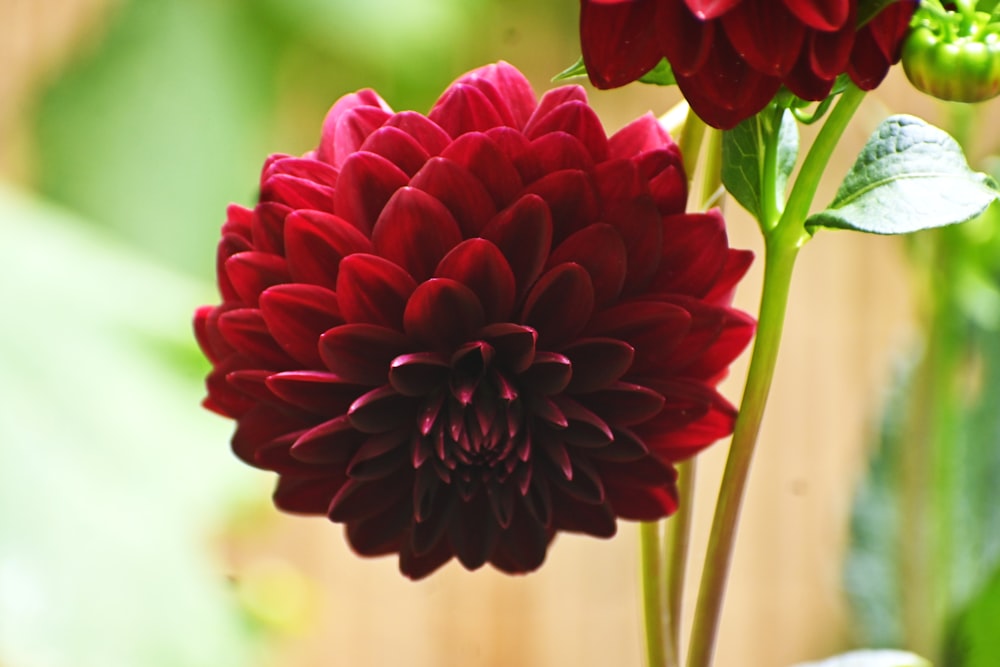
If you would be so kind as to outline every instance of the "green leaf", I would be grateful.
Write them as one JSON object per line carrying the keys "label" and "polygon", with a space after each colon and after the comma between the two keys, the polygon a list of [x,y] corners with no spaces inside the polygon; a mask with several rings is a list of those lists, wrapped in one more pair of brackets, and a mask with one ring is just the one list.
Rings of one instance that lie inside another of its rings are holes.
{"label": "green leaf", "polygon": [[676,80],[673,74],[672,69],[668,61],[664,58],[651,70],[638,79],[643,83],[663,86],[676,85]]}
{"label": "green leaf", "polygon": [[945,132],[913,116],[899,115],[886,119],[870,138],[827,209],[807,219],[806,226],[811,232],[818,227],[849,229],[878,234],[903,234],[967,221],[982,213],[998,196],[995,182],[988,175],[970,170],[959,144]]}
{"label": "green leaf", "polygon": [[575,63],[553,77],[551,81],[555,82],[587,75],[587,71],[582,56],[575,62]]}
{"label": "green leaf", "polygon": [[802,663],[794,667],[931,667],[931,663],[916,655],[908,652],[893,650],[860,650],[839,655],[817,662]]}
{"label": "green leaf", "polygon": [[[798,129],[792,114],[787,110],[769,108],[724,133],[722,151],[722,179],[726,188],[742,206],[764,225],[775,222],[767,218],[775,217],[784,198],[788,178],[794,168],[798,150]],[[768,167],[767,148],[772,142],[776,150],[773,167]],[[767,200],[772,202],[773,210],[767,211]],[[765,188],[774,189],[765,196]]]}
{"label": "green leaf", "polygon": [[1000,568],[998,568],[991,579],[958,618],[948,644],[948,664],[960,665],[964,667],[995,667],[1000,664],[1000,637],[997,633],[997,624],[1000,617]]}
{"label": "green leaf", "polygon": [[866,24],[874,18],[884,9],[893,4],[903,0],[867,0],[859,3],[858,11],[857,26],[860,27]]}
{"label": "green leaf", "polygon": [[193,667],[258,664],[244,616],[215,558],[206,547],[237,494],[245,493],[250,477],[225,446],[232,426],[198,407],[203,382],[171,367],[176,357],[161,358],[146,341],[193,348],[190,326],[192,307],[211,295],[211,289],[182,278],[109,241],[89,224],[0,186],[0,233],[15,251],[5,259],[0,309],[15,314],[15,326],[0,327],[0,443],[0,664],[57,667]]}

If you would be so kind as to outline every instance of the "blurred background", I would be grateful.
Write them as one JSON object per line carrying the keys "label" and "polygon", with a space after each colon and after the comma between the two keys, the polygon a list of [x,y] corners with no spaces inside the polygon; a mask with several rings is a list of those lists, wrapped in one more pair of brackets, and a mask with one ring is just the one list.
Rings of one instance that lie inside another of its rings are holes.
{"label": "blurred background", "polygon": [[[194,307],[217,300],[213,280],[215,244],[228,202],[252,205],[262,160],[271,152],[301,153],[315,146],[326,109],[344,93],[372,86],[395,108],[426,111],[449,82],[471,68],[503,58],[521,69],[541,92],[578,57],[576,2],[507,0],[0,0],[0,226],[5,254],[0,270],[0,660],[2,667],[317,667],[321,665],[508,666],[538,667],[640,665],[641,638],[635,525],[623,524],[613,541],[559,536],[540,572],[516,578],[451,565],[419,584],[399,576],[394,559],[360,560],[345,547],[339,525],[278,514],[270,505],[271,475],[240,464],[227,449],[232,424],[199,408],[206,368],[189,333]],[[750,487],[722,629],[717,665],[779,667],[865,644],[907,645],[952,665],[997,665],[1000,661],[966,662],[961,638],[1000,619],[994,480],[997,422],[987,400],[999,396],[995,330],[1000,313],[993,228],[987,220],[969,231],[911,241],[825,232],[802,252],[775,386]],[[828,200],[871,130],[889,112],[905,111],[967,129],[980,169],[996,147],[996,104],[959,114],[913,91],[896,71],[866,100],[817,199]],[[678,99],[676,91],[635,85],[613,92],[588,92],[610,133],[647,109],[662,114]],[[693,561],[700,561],[726,446],[722,442],[700,459]],[[728,208],[733,246],[762,250],[756,225],[734,204]],[[974,407],[978,417],[960,463],[940,471]],[[759,264],[741,287],[737,305],[754,312],[760,283]],[[723,391],[737,402],[746,365],[742,359]],[[937,427],[913,427],[906,414],[933,414]],[[968,517],[958,538],[950,531],[956,515]]]}

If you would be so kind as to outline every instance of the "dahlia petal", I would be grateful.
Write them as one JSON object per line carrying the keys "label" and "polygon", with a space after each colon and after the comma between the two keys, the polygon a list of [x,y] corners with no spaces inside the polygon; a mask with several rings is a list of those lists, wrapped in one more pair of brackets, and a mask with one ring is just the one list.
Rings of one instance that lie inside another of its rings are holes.
{"label": "dahlia petal", "polygon": [[290,453],[293,458],[308,464],[325,465],[346,463],[369,436],[354,429],[346,415],[341,415],[311,428],[298,436],[290,448]]}
{"label": "dahlia petal", "polygon": [[684,174],[683,165],[679,163],[667,167],[649,179],[649,189],[659,211],[664,215],[683,213],[685,209],[688,195],[687,186],[687,180]]}
{"label": "dahlia petal", "polygon": [[535,179],[543,177],[551,172],[562,170],[575,170],[592,171],[596,163],[587,148],[579,139],[568,133],[556,131],[546,133],[530,142],[529,147],[534,163],[541,175]]}
{"label": "dahlia petal", "polygon": [[372,243],[378,254],[402,267],[418,282],[430,277],[438,263],[450,249],[462,241],[462,233],[457,224],[443,204],[422,190],[410,187],[402,187],[392,196],[379,216],[372,230]]}
{"label": "dahlia petal", "polygon": [[483,184],[498,208],[505,207],[516,198],[523,188],[519,172],[510,160],[490,137],[482,133],[474,132],[460,136],[442,152],[441,157],[450,159],[466,169]]}
{"label": "dahlia petal", "polygon": [[587,393],[610,386],[624,375],[632,365],[635,351],[633,347],[624,341],[616,338],[598,338],[578,339],[561,348],[561,352],[569,359],[572,366],[572,377],[565,391],[570,394]]}
{"label": "dahlia petal", "polygon": [[624,285],[627,268],[627,252],[625,244],[617,230],[611,226],[603,223],[590,225],[572,234],[554,249],[549,260],[549,266],[570,262],[580,265],[588,272],[594,289],[595,304],[600,307],[610,304],[617,299]]}
{"label": "dahlia petal", "polygon": [[285,174],[277,174],[269,178],[262,185],[259,198],[264,202],[273,202],[287,206],[292,209],[311,209],[333,211],[335,189],[306,179]]}
{"label": "dahlia petal", "polygon": [[[284,255],[284,243],[283,236],[285,219],[291,210],[288,206],[274,202],[260,202],[251,214],[251,236],[253,240],[252,247],[257,250],[278,255]],[[246,249],[250,249],[249,245]]]}
{"label": "dahlia petal", "polygon": [[494,566],[501,571],[513,574],[530,572],[541,566],[544,561],[548,544],[551,540],[552,534],[546,527],[527,511],[516,509],[514,517],[509,528],[502,533],[490,562]]}
{"label": "dahlia petal", "polygon": [[207,396],[202,402],[203,407],[226,417],[240,419],[250,410],[254,408],[259,402],[252,399],[232,386],[227,380],[228,375],[235,370],[246,367],[247,363],[246,358],[235,354],[222,361],[217,363],[209,373],[205,381]]}
{"label": "dahlia petal", "polygon": [[690,377],[713,378],[742,352],[754,334],[756,323],[751,317],[737,310],[713,306],[691,299],[683,299],[679,297],[673,300],[692,315],[691,327],[685,336],[669,353],[664,369],[674,373],[682,373]]}
{"label": "dahlia petal", "polygon": [[619,201],[609,206],[605,212],[604,221],[616,228],[624,241],[627,253],[627,269],[622,294],[631,294],[643,288],[655,273],[660,264],[663,233],[661,217],[651,197],[640,197],[629,200]]}
{"label": "dahlia petal", "polygon": [[434,548],[425,553],[418,555],[410,548],[403,548],[400,552],[399,567],[402,574],[412,580],[418,580],[426,577],[448,562],[453,557],[453,553],[447,541],[443,540],[436,544]]}
{"label": "dahlia petal", "polygon": [[343,318],[350,323],[368,323],[402,330],[404,309],[408,300],[416,287],[416,283],[406,271],[387,259],[375,255],[363,254],[354,254],[342,259],[337,281],[338,302]]}
{"label": "dahlia petal", "polygon": [[342,147],[338,150],[336,133],[338,124],[343,116],[352,109],[363,106],[368,106],[378,108],[386,112],[392,112],[389,107],[372,89],[365,89],[354,93],[346,95],[338,99],[328,112],[324,120],[321,140],[316,152],[317,158],[327,163],[339,166],[343,160],[338,161],[336,157],[345,155],[348,151],[347,147]]}
{"label": "dahlia petal", "polygon": [[664,397],[657,392],[644,386],[622,382],[618,382],[607,388],[575,397],[582,404],[616,427],[638,424],[652,418],[663,409]]}
{"label": "dahlia petal", "polygon": [[547,478],[543,475],[532,474],[527,487],[521,487],[522,501],[525,508],[531,516],[542,525],[547,527],[551,525],[552,517],[551,491]]}
{"label": "dahlia petal", "polygon": [[425,396],[433,390],[446,382],[451,370],[448,360],[441,354],[430,352],[420,352],[401,355],[392,360],[388,375],[389,383],[401,394],[408,396]]}
{"label": "dahlia petal", "polygon": [[[774,0],[742,0],[737,6],[720,20],[727,36],[735,49],[752,68],[767,75],[781,77],[787,74],[794,65],[801,50],[807,29],[797,17]],[[775,39],[773,35],[781,35],[781,39]]]}
{"label": "dahlia petal", "polygon": [[284,235],[285,254],[291,278],[298,282],[315,284],[335,290],[340,261],[345,256],[356,253],[372,253],[372,245],[366,236],[345,220],[332,214],[311,210],[300,210],[289,215],[285,222]]}
{"label": "dahlia petal", "polygon": [[340,488],[329,504],[328,515],[331,520],[337,522],[346,522],[362,520],[382,512],[402,499],[412,483],[413,472],[402,468],[389,477],[373,481],[366,481],[349,478]]}
{"label": "dahlia petal", "polygon": [[611,462],[601,462],[599,467],[609,503],[617,515],[626,519],[638,521],[656,521],[672,514],[677,510],[679,497],[676,485],[676,472],[652,457],[639,461],[625,463]]}
{"label": "dahlia petal", "polygon": [[689,9],[699,20],[706,21],[720,17],[739,5],[743,0],[684,0]]}
{"label": "dahlia petal", "polygon": [[509,528],[514,516],[515,506],[515,494],[514,489],[509,485],[505,484],[503,485],[490,485],[487,490],[487,495],[494,519],[501,529],[505,529]]}
{"label": "dahlia petal", "polygon": [[717,208],[701,215],[696,213],[665,217],[663,221],[664,233],[663,253],[660,267],[649,288],[658,292],[669,292],[702,297],[710,290],[724,267],[728,258],[728,247],[724,220]]}
{"label": "dahlia petal", "polygon": [[557,437],[544,437],[536,439],[537,448],[546,455],[547,459],[555,467],[554,474],[549,475],[549,479],[558,482],[563,482],[572,480],[574,472],[573,461],[568,450],[562,440]]}
{"label": "dahlia petal", "polygon": [[231,443],[233,453],[243,461],[256,467],[262,467],[259,462],[259,453],[270,447],[279,446],[282,441],[305,428],[307,422],[297,415],[280,409],[270,404],[259,403],[239,418]]}
{"label": "dahlia petal", "polygon": [[659,2],[655,16],[654,30],[661,53],[668,59],[675,77],[692,75],[703,66],[713,48],[718,22],[699,19],[684,2]]}
{"label": "dahlia petal", "polygon": [[655,455],[662,460],[679,461],[688,458],[709,445],[732,432],[737,412],[735,408],[714,389],[699,382],[680,379],[672,379],[652,383],[657,391],[667,397],[667,405],[661,413],[651,420],[636,427],[635,431]]}
{"label": "dahlia petal", "polygon": [[549,208],[543,199],[536,195],[530,194],[522,197],[509,207],[501,212],[483,228],[481,236],[495,244],[501,251],[513,271],[516,281],[518,297],[522,296],[540,275],[550,251],[552,240],[552,223]]}
{"label": "dahlia petal", "polygon": [[353,479],[371,481],[384,478],[392,473],[409,460],[409,449],[408,445],[410,429],[403,428],[369,437],[353,456],[347,468],[347,474]]}
{"label": "dahlia petal", "polygon": [[[540,178],[545,172],[533,148],[533,143],[526,138],[521,131],[508,127],[498,127],[488,130],[486,134],[515,167],[519,174],[523,183],[528,184]],[[539,141],[544,141],[545,137],[541,137]]]}
{"label": "dahlia petal", "polygon": [[606,2],[591,0],[581,2],[580,21],[580,37],[584,60],[590,80],[598,88],[612,88],[621,86],[637,79],[654,67],[660,61],[661,55],[649,26],[653,23],[656,7],[656,0],[644,0],[629,2]]}
{"label": "dahlia petal", "polygon": [[545,347],[556,347],[573,339],[585,328],[594,309],[594,290],[588,272],[578,264],[565,263],[553,267],[540,277],[526,297],[522,318],[523,322],[537,331],[539,344]]}
{"label": "dahlia petal", "polygon": [[643,348],[650,344],[671,348],[686,334],[691,322],[691,315],[682,307],[674,304],[649,300],[622,303],[602,311],[595,316],[587,329],[589,335],[616,338],[628,343],[634,348]]}
{"label": "dahlia petal", "polygon": [[286,282],[290,279],[286,262],[282,257],[268,253],[253,251],[247,251],[232,255],[225,262],[224,268],[231,285],[243,302],[250,305],[256,305],[261,292],[273,285]]}
{"label": "dahlia petal", "polygon": [[536,98],[530,83],[518,70],[506,62],[501,61],[476,69],[461,77],[458,82],[471,85],[480,89],[490,100],[503,119],[504,123],[518,129],[523,128],[536,106]]}
{"label": "dahlia petal", "polygon": [[724,266],[715,284],[704,297],[705,302],[720,305],[728,305],[732,300],[736,284],[746,273],[752,263],[754,256],[753,252],[748,250],[734,250],[730,249]]}
{"label": "dahlia petal", "polygon": [[334,212],[366,234],[370,233],[383,208],[395,192],[406,185],[409,180],[407,174],[382,156],[366,152],[359,152],[351,155],[345,160],[340,174],[334,202]]}
{"label": "dahlia petal", "polygon": [[321,477],[310,477],[282,475],[273,494],[273,501],[276,507],[286,512],[306,514],[326,514],[329,503],[344,483],[343,477],[339,475],[325,475]]}
{"label": "dahlia petal", "polygon": [[309,367],[318,367],[322,364],[317,345],[320,335],[329,328],[343,323],[337,304],[336,293],[319,286],[293,283],[273,286],[264,291],[260,298],[260,311],[270,334],[286,353],[297,361]]}
{"label": "dahlia petal", "polygon": [[524,134],[528,135],[537,123],[555,109],[564,104],[577,101],[582,102],[587,102],[587,94],[583,87],[578,85],[565,85],[546,91],[540,99],[537,107],[523,130]]}
{"label": "dahlia petal", "polygon": [[292,367],[291,360],[272,337],[259,310],[242,308],[228,311],[218,317],[218,331],[222,338],[235,350],[256,361],[259,367],[281,369]]}
{"label": "dahlia petal", "polygon": [[608,503],[592,504],[580,502],[558,491],[553,491],[554,514],[553,528],[564,531],[585,534],[601,538],[609,538],[614,536],[618,530],[614,515]]}
{"label": "dahlia petal", "polygon": [[428,161],[414,177],[410,183],[411,187],[424,191],[444,205],[458,224],[463,236],[467,238],[477,236],[482,228],[496,213],[497,209],[492,197],[480,180],[474,177],[467,169],[448,159],[437,157]]}
{"label": "dahlia petal", "polygon": [[380,556],[398,552],[404,542],[406,533],[412,520],[410,509],[405,503],[396,503],[380,513],[359,521],[348,523],[346,530],[346,537],[352,548],[359,554],[366,556]]}
{"label": "dahlia petal", "polygon": [[497,365],[514,374],[519,374],[525,371],[534,361],[537,337],[537,332],[531,328],[511,323],[496,323],[484,327],[480,332],[481,338],[490,343],[496,353]]}
{"label": "dahlia petal", "polygon": [[632,158],[647,151],[668,148],[680,152],[670,136],[652,113],[648,112],[619,130],[608,139],[609,160]]}
{"label": "dahlia petal", "polygon": [[369,135],[359,149],[380,155],[394,164],[409,176],[413,176],[430,157],[427,151],[421,146],[419,142],[400,129],[386,125],[376,130]]}
{"label": "dahlia petal", "polygon": [[264,182],[273,176],[279,175],[286,175],[314,182],[320,185],[331,187],[335,187],[337,182],[338,170],[330,165],[315,159],[290,156],[279,156],[273,155],[266,163],[261,176],[261,181]]}
{"label": "dahlia petal", "polygon": [[232,348],[218,335],[217,326],[217,320],[220,308],[211,306],[201,306],[196,310],[193,322],[194,333],[199,347],[209,361],[215,364],[220,362],[231,354]]}
{"label": "dahlia petal", "polygon": [[347,110],[337,119],[332,131],[333,154],[332,159],[325,159],[324,147],[327,142],[327,126],[325,122],[319,152],[320,159],[328,162],[335,167],[342,167],[349,156],[356,153],[367,137],[374,131],[383,125],[391,116],[391,112],[385,108],[373,106],[358,106]]}
{"label": "dahlia petal", "polygon": [[549,352],[537,352],[531,366],[519,375],[519,384],[523,387],[529,387],[532,391],[545,396],[551,396],[562,392],[568,385],[573,372],[570,360],[561,354]]}
{"label": "dahlia petal", "polygon": [[405,111],[393,115],[382,127],[393,127],[398,128],[410,136],[421,146],[428,155],[433,156],[439,155],[451,142],[451,137],[435,123],[421,114],[411,111]]}
{"label": "dahlia petal", "polygon": [[456,139],[464,134],[472,132],[482,132],[490,128],[505,124],[503,118],[487,96],[477,87],[458,82],[449,87],[430,111],[428,118],[434,122]]}
{"label": "dahlia petal", "polygon": [[614,437],[612,430],[604,420],[572,399],[565,396],[555,396],[553,399],[567,419],[568,425],[566,429],[560,432],[560,436],[565,440],[567,444],[588,449],[604,447],[613,441]]}
{"label": "dahlia petal", "polygon": [[266,379],[271,375],[270,371],[258,369],[238,369],[228,373],[225,379],[230,386],[258,402],[275,402],[275,397],[266,385]]}
{"label": "dahlia petal", "polygon": [[415,409],[418,404],[414,399],[399,394],[388,384],[365,393],[352,403],[348,411],[348,415],[352,425],[362,432],[373,434],[381,433],[405,426],[412,427],[415,421]]}
{"label": "dahlia petal", "polygon": [[338,325],[326,331],[318,340],[319,354],[327,369],[345,381],[368,386],[380,386],[386,383],[390,365],[394,358],[408,351],[411,345],[407,337],[396,330],[377,325],[362,323]]}
{"label": "dahlia petal", "polygon": [[450,515],[454,505],[454,495],[444,488],[439,477],[433,470],[430,464],[418,468],[415,473],[412,502],[415,527],[413,547],[418,555],[425,553],[433,547],[444,533],[450,521]]}
{"label": "dahlia petal", "polygon": [[327,416],[343,414],[358,396],[368,388],[348,381],[333,374],[317,371],[287,371],[274,374],[268,377],[267,384],[272,393],[290,404],[316,414]]}
{"label": "dahlia petal", "polygon": [[[854,3],[849,0],[784,0],[784,4],[806,25],[819,31],[834,31],[850,23]],[[698,0],[687,0],[690,2]]]}
{"label": "dahlia petal", "polygon": [[435,277],[449,278],[461,283],[474,292],[485,309],[486,321],[491,322],[508,319],[513,308],[516,286],[513,271],[500,250],[491,242],[481,238],[470,238],[455,246],[440,262],[434,272]]}
{"label": "dahlia petal", "polygon": [[589,452],[591,459],[598,461],[602,460],[623,462],[636,461],[649,455],[649,449],[640,437],[627,428],[612,428],[614,438],[613,442],[607,446],[599,449],[595,449]]}
{"label": "dahlia petal", "polygon": [[614,159],[597,165],[591,175],[595,191],[601,201],[607,203],[636,197],[645,194],[648,190],[648,183],[641,177],[637,163],[630,159]]}
{"label": "dahlia petal", "polygon": [[795,69],[785,79],[767,76],[750,68],[736,55],[727,39],[721,37],[716,40],[705,64],[690,76],[676,74],[677,84],[693,110],[708,124],[719,129],[730,129],[743,120],[761,111],[774,97],[783,82],[787,84],[790,76],[794,75]]}
{"label": "dahlia petal", "polygon": [[904,1],[889,5],[858,31],[848,67],[848,72],[853,81],[863,90],[871,90],[878,86],[887,74],[889,67],[900,59],[903,40],[908,32],[910,21],[918,3]]}
{"label": "dahlia petal", "polygon": [[550,173],[535,182],[526,190],[526,194],[535,194],[542,198],[548,205],[551,217],[554,244],[561,243],[565,238],[598,220],[599,207],[588,177],[584,172],[577,170],[563,170]]}
{"label": "dahlia petal", "polygon": [[483,308],[475,294],[465,285],[447,278],[433,278],[419,285],[408,300],[404,315],[404,329],[408,335],[421,344],[440,351],[448,351],[472,337],[486,323]]}
{"label": "dahlia petal", "polygon": [[254,211],[236,204],[230,204],[226,210],[226,220],[222,227],[221,232],[223,236],[231,234],[235,235],[241,238],[249,244],[253,237],[252,231]]}
{"label": "dahlia petal", "polygon": [[[550,478],[554,483],[553,492],[557,489],[569,495],[572,499],[588,505],[600,505],[604,503],[604,485],[601,481],[601,477],[590,463],[583,457],[570,455],[569,459],[572,463],[572,473],[566,476],[554,475]],[[552,499],[555,506],[553,516],[558,529],[568,513],[559,511],[559,494],[554,493]]]}
{"label": "dahlia petal", "polygon": [[570,101],[556,107],[545,116],[533,118],[530,126],[525,129],[525,136],[533,140],[552,132],[568,133],[581,141],[595,161],[599,162],[608,159],[608,139],[599,119],[593,109],[584,101]]}
{"label": "dahlia petal", "polygon": [[458,504],[448,531],[448,539],[455,554],[464,567],[471,570],[481,567],[493,552],[499,536],[499,527],[494,521],[483,518],[490,516],[489,502],[483,493],[479,493],[470,502]]}
{"label": "dahlia petal", "polygon": [[217,247],[216,254],[216,262],[217,284],[223,300],[228,302],[241,300],[225,269],[225,264],[231,256],[244,252],[252,250],[253,246],[247,239],[240,235],[233,233],[226,233],[222,237]]}

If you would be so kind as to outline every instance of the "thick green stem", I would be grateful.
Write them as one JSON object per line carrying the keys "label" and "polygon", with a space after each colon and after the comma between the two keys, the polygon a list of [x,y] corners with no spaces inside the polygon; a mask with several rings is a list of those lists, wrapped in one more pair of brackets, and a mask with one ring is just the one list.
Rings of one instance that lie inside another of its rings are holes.
{"label": "thick green stem", "polygon": [[671,639],[671,629],[672,623],[666,602],[666,583],[667,577],[664,571],[663,544],[661,533],[662,522],[645,522],[640,525],[640,540],[644,629],[646,645],[647,667],[679,667],[677,647]]}
{"label": "thick green stem", "polygon": [[722,482],[720,494],[711,531],[697,604],[687,667],[707,667],[711,664],[720,617],[721,606],[729,569],[739,513],[752,457],[776,363],[794,264],[799,248],[798,244],[768,243],[766,247],[765,272],[757,336],[751,361],[743,401],[735,427],[733,439]]}
{"label": "thick green stem", "polygon": [[[735,542],[736,529],[750,467],[776,364],[794,265],[799,249],[811,237],[804,224],[817,189],[833,151],[864,96],[863,92],[850,83],[838,103],[830,113],[804,161],[777,225],[765,229],[765,266],[757,333],[742,401],[724,474],[709,540],[695,614],[687,665],[691,667],[710,667],[720,621],[722,604]],[[775,183],[763,183],[764,188],[774,187]],[[771,134],[771,141],[778,140],[776,132]]]}

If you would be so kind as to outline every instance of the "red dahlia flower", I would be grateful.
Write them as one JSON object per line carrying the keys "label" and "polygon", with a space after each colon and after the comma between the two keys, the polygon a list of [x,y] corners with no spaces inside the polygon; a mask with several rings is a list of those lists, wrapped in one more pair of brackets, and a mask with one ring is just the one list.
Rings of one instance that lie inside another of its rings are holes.
{"label": "red dahlia flower", "polygon": [[916,0],[901,0],[887,7],[859,30],[856,26],[858,11],[865,4],[856,0],[581,0],[581,41],[584,60],[592,82],[599,88],[618,87],[639,78],[665,57],[670,62],[679,87],[695,112],[712,126],[727,129],[765,108],[782,84],[803,100],[822,100],[829,94],[837,76],[846,72],[861,89],[871,90],[883,80],[890,65],[899,60],[902,40],[917,4]]}
{"label": "red dahlia flower", "polygon": [[198,310],[194,323],[201,347],[212,363],[205,406],[238,421],[232,447],[244,462],[279,473],[274,502],[286,511],[322,514],[346,525],[347,540],[360,555],[399,554],[401,571],[418,579],[455,556],[470,570],[489,562],[505,572],[526,572],[539,566],[555,533],[564,529],[608,538],[616,531],[616,519],[653,520],[669,515],[677,505],[672,465],[731,432],[734,410],[713,387],[752,335],[754,321],[728,306],[732,290],[750,262],[750,253],[729,249],[720,213],[685,214],[685,181],[678,149],[652,116],[642,117],[608,139],[578,86],[558,88],[537,99],[519,71],[504,63],[472,71],[449,86],[427,117],[413,112],[395,113],[370,89],[344,97],[328,113],[319,147],[303,157],[273,156],[264,164],[259,202],[253,210],[230,206],[218,251],[218,281],[223,303]]}

